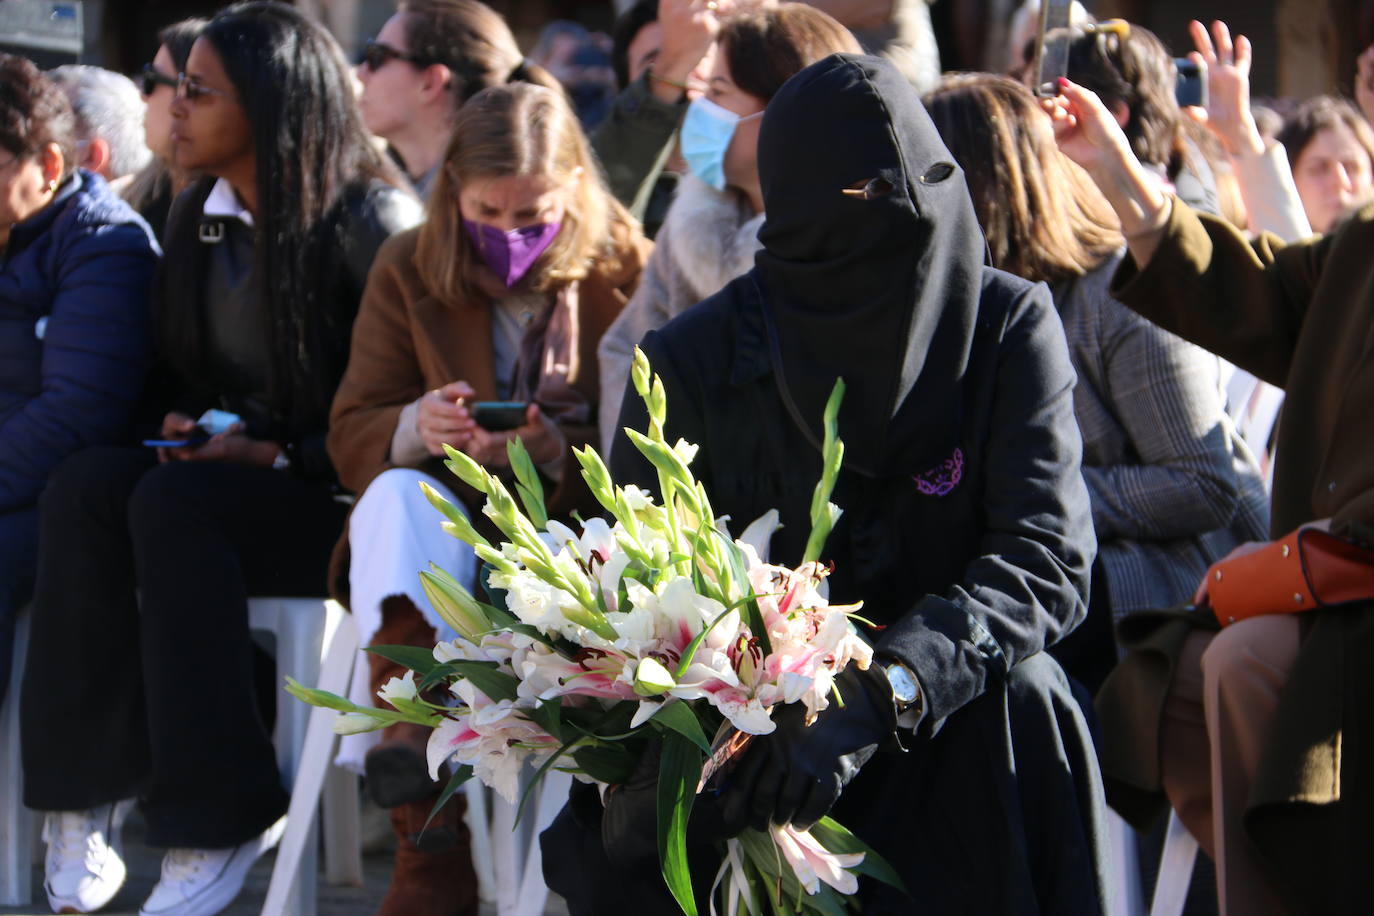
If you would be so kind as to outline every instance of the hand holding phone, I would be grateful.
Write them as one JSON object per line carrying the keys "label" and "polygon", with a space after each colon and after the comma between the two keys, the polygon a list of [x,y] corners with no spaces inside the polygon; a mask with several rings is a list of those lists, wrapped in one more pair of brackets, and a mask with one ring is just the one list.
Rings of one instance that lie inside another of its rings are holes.
{"label": "hand holding phone", "polygon": [[515,429],[525,425],[528,401],[478,401],[471,404],[471,414],[477,425],[490,432],[497,432]]}
{"label": "hand holding phone", "polygon": [[1042,98],[1053,98],[1058,92],[1060,79],[1067,76],[1070,47],[1075,34],[1071,26],[1072,0],[1042,0],[1035,47],[1034,80],[1032,87],[1036,95]]}

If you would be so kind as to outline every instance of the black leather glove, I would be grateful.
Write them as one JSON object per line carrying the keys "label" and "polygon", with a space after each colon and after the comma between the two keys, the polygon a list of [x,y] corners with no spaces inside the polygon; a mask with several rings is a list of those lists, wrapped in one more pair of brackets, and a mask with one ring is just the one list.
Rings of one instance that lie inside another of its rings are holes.
{"label": "black leather glove", "polygon": [[[602,843],[609,858],[627,868],[636,865],[655,866],[658,861],[657,816],[657,795],[662,743],[656,740],[650,745],[636,765],[628,783],[609,788],[605,796],[601,825]],[[713,843],[729,836],[722,830],[718,800],[707,791],[695,798],[688,822],[687,839],[689,846]]]}
{"label": "black leather glove", "polygon": [[842,791],[874,753],[895,733],[896,712],[891,685],[878,664],[862,671],[852,663],[834,679],[844,705],[840,706],[832,697],[830,704],[809,727],[805,722],[806,710],[803,703],[785,704],[774,713],[775,732],[754,739],[722,789],[720,800],[721,816],[728,835],[736,835],[747,826],[764,831],[770,823],[808,829],[829,812]]}

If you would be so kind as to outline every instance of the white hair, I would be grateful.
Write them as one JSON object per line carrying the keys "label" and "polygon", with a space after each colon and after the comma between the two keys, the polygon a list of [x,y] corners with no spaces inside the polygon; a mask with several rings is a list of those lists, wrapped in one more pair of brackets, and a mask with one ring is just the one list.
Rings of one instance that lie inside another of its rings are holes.
{"label": "white hair", "polygon": [[145,103],[136,85],[128,77],[102,68],[86,65],[63,65],[46,73],[67,95],[75,115],[76,139],[88,143],[95,139],[103,139],[110,148],[110,176],[115,179],[134,174],[146,167],[152,159],[152,152],[146,147],[144,132]]}

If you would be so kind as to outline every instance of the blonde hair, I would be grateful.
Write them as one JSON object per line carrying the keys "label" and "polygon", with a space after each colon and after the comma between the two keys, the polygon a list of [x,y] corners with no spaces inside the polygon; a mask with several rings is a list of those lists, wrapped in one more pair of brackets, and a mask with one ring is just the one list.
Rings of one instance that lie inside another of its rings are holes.
{"label": "blonde hair", "polygon": [[582,129],[562,94],[530,83],[512,83],[483,90],[463,106],[456,115],[453,134],[427,206],[427,218],[419,233],[415,265],[431,293],[452,302],[480,295],[476,277],[481,260],[463,228],[457,194],[466,181],[517,176],[538,176],[575,185],[558,234],[531,271],[541,292],[586,277],[594,261],[611,271],[618,265],[618,245],[638,232],[634,219],[608,192]]}
{"label": "blonde hair", "polygon": [[993,265],[1031,280],[1053,283],[1084,275],[1099,266],[1124,243],[1114,213],[1084,172],[1057,149],[1047,117],[1027,87],[1003,76],[972,74],[947,77],[925,100],[926,106],[947,147],[965,172],[966,181],[992,257]]}

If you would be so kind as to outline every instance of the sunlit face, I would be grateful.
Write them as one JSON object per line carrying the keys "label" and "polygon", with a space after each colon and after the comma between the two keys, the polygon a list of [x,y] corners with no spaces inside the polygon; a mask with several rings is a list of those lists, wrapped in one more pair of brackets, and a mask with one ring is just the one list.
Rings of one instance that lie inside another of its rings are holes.
{"label": "sunlit face", "polygon": [[61,173],[62,156],[54,144],[47,152],[34,156],[18,156],[0,147],[0,243],[7,243],[11,226],[37,213],[51,198],[50,182]]}
{"label": "sunlit face", "polygon": [[[406,59],[391,56],[374,66],[365,61],[359,64],[355,72],[363,88],[357,103],[365,125],[373,134],[383,138],[392,138],[413,123],[422,104],[422,91],[426,80],[425,69]],[[396,13],[390,17],[376,36],[376,43],[404,54],[411,53],[406,40],[406,13]]]}
{"label": "sunlit face", "polygon": [[[723,49],[718,49],[712,60],[705,96],[724,109],[742,117],[758,114],[767,106],[764,100],[739,88],[734,82],[729,69],[728,56]],[[761,117],[739,122],[726,152],[723,168],[727,184],[740,188],[755,183],[757,173],[757,148]]]}
{"label": "sunlit face", "polygon": [[254,162],[254,152],[251,128],[245,112],[213,46],[202,37],[194,43],[186,65],[187,89],[177,89],[171,108],[173,160],[178,167],[219,177],[231,176]]}
{"label": "sunlit face", "polygon": [[491,226],[505,232],[537,224],[561,222],[570,202],[575,184],[540,175],[514,175],[473,179],[463,184],[458,195],[460,212],[465,219]]}
{"label": "sunlit face", "polygon": [[[160,160],[171,161],[173,147],[171,138],[172,120],[171,109],[175,92],[172,86],[157,84],[151,95],[145,95],[146,110],[144,124],[146,145]],[[160,74],[172,79],[176,79],[177,71],[167,46],[161,46],[152,62],[153,68]]]}
{"label": "sunlit face", "polygon": [[1328,232],[1336,221],[1357,204],[1368,197],[1374,184],[1374,174],[1369,153],[1347,125],[1339,124],[1334,127],[1318,131],[1304,148],[1294,164],[1293,177],[1313,230],[1320,233]]}

